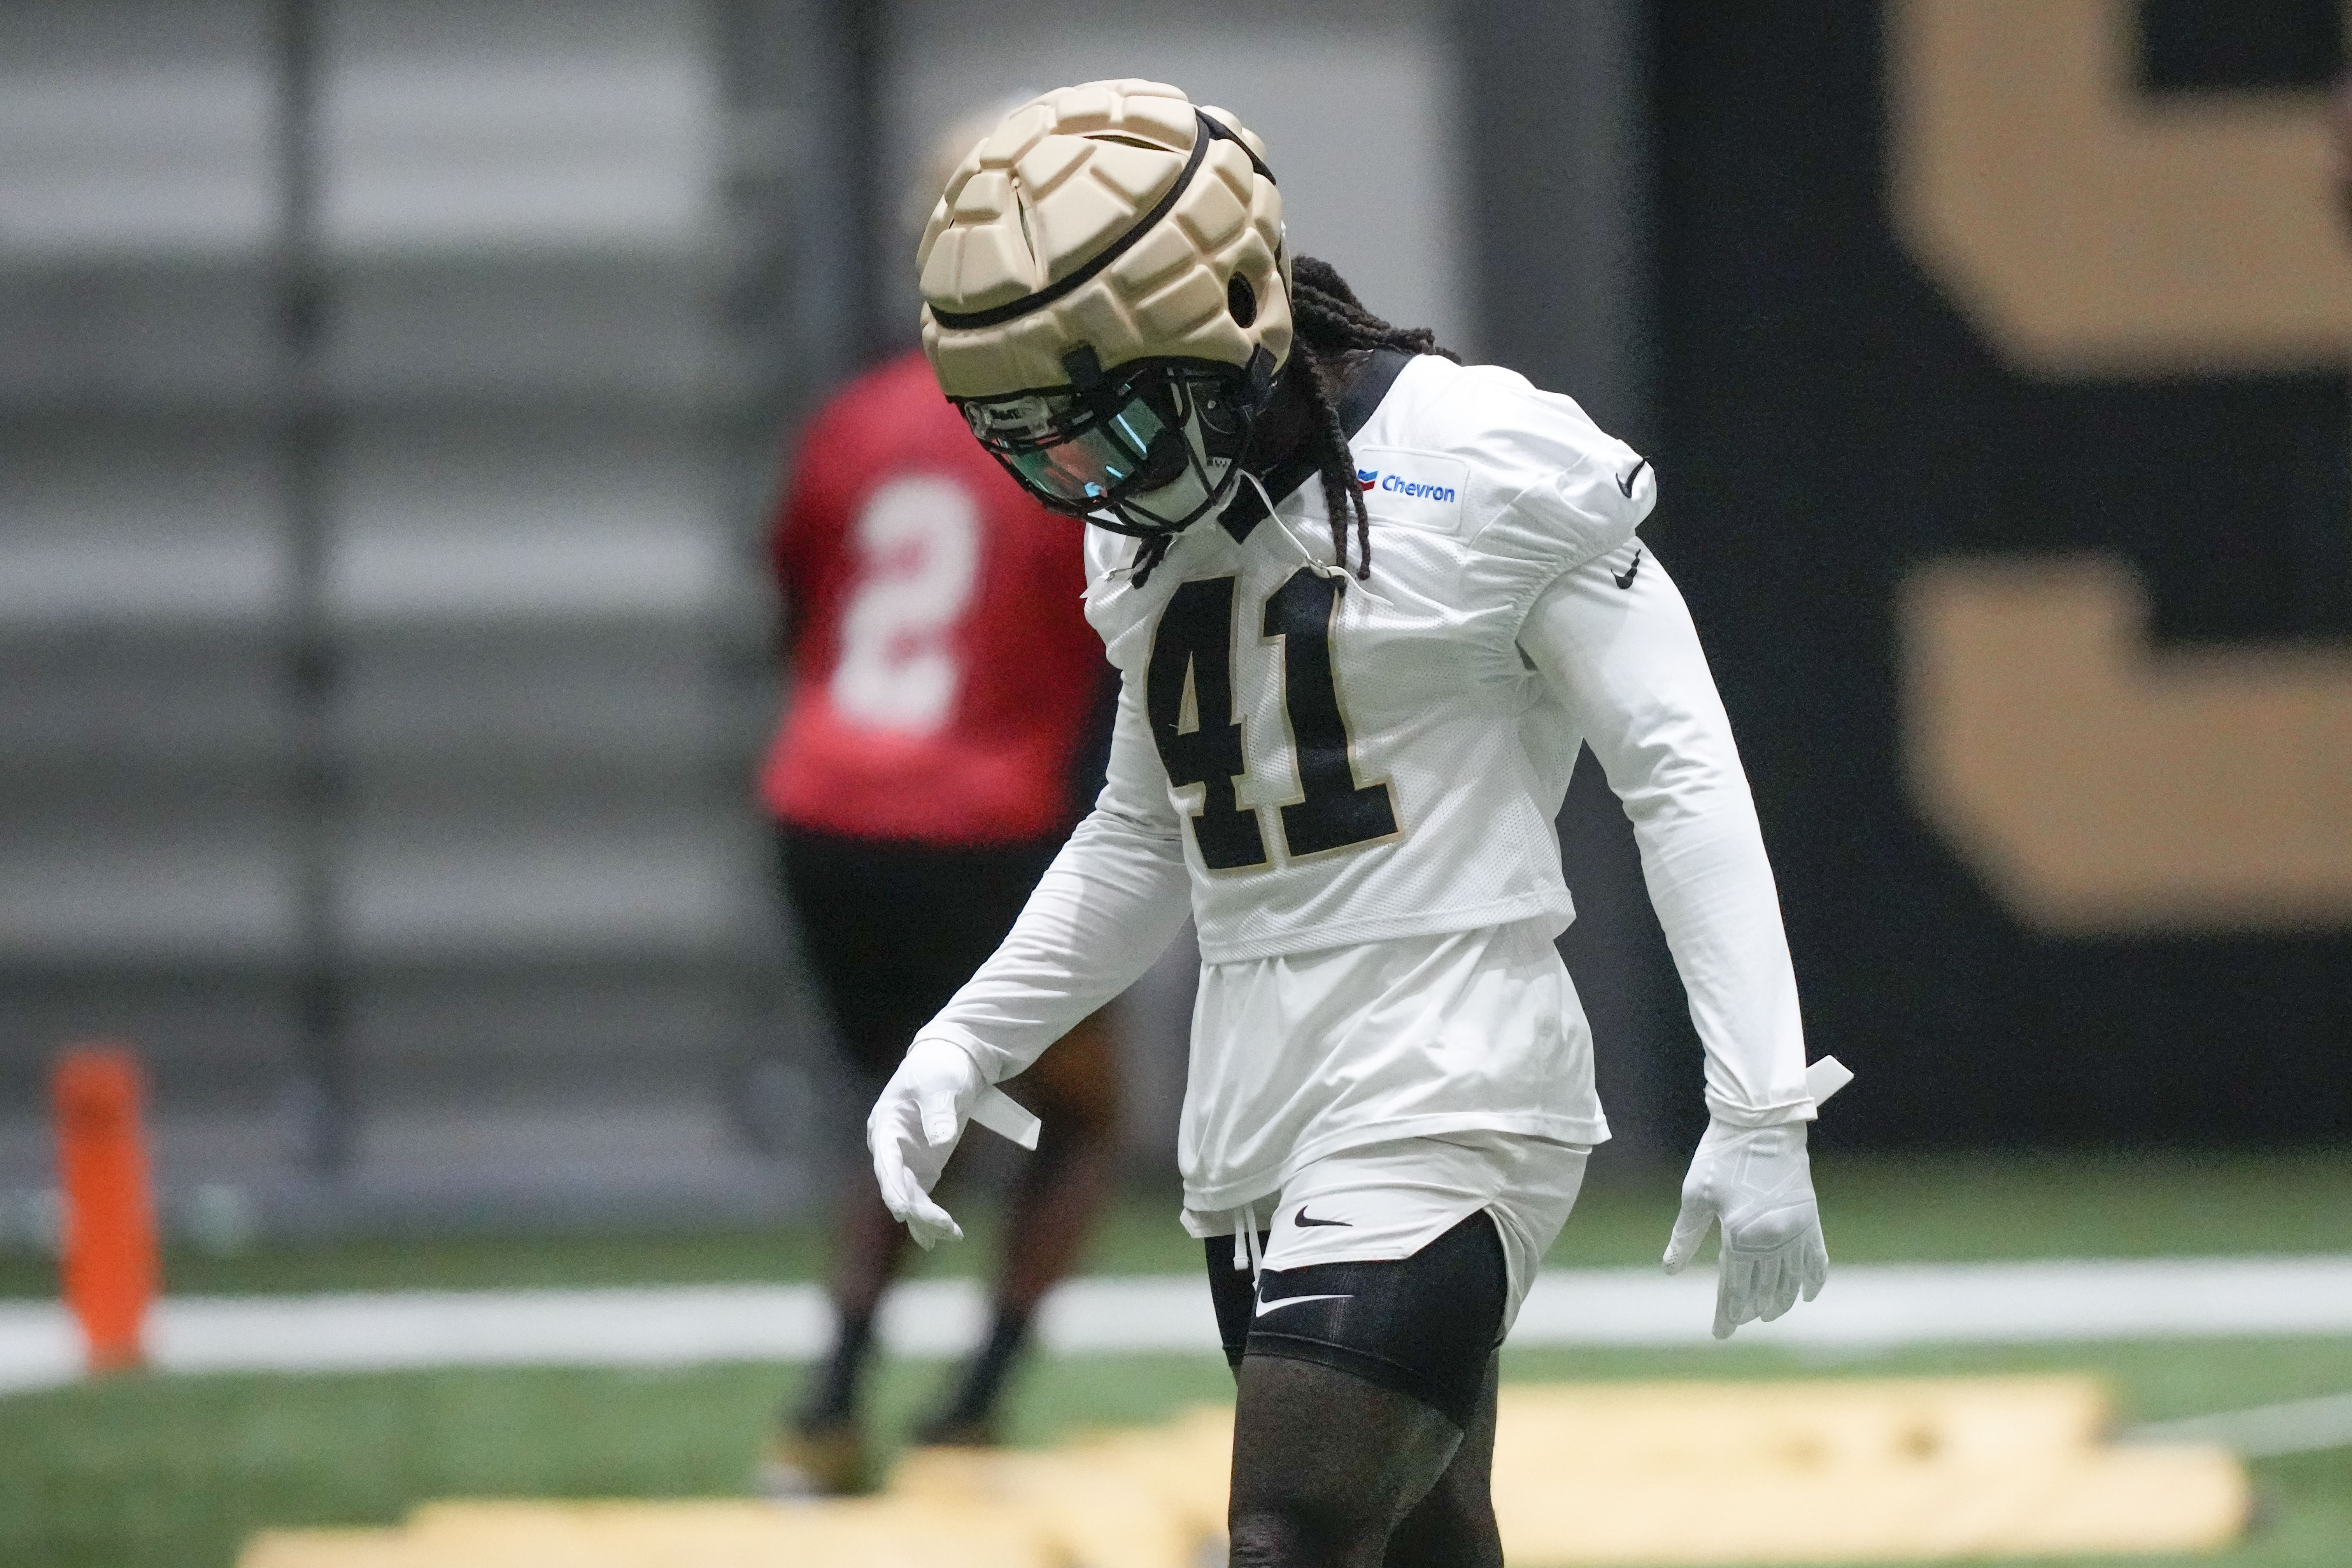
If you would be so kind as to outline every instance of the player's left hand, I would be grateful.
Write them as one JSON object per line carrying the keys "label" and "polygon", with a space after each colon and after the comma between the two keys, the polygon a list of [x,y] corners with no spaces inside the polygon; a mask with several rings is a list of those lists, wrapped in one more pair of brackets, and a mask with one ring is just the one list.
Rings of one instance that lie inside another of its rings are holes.
{"label": "player's left hand", "polygon": [[1689,1263],[1710,1229],[1719,1221],[1722,1230],[1714,1337],[1727,1339],[1739,1324],[1759,1319],[1769,1322],[1791,1309],[1801,1289],[1805,1300],[1814,1300],[1826,1279],[1828,1261],[1806,1151],[1806,1122],[1746,1129],[1712,1121],[1696,1151],[1682,1189],[1682,1206],[1664,1258],[1665,1271],[1677,1274]]}
{"label": "player's left hand", "polygon": [[961,1226],[929,1194],[960,1141],[973,1103],[987,1086],[978,1067],[966,1052],[944,1039],[919,1039],[911,1046],[876,1101],[867,1120],[867,1142],[879,1191],[893,1217],[906,1225],[913,1239],[927,1251],[942,1239],[962,1239]]}

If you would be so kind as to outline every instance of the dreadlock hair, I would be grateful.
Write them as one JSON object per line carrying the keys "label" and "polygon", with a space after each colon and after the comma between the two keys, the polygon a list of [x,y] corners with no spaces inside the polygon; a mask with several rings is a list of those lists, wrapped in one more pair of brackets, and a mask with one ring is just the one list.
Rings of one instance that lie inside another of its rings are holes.
{"label": "dreadlock hair", "polygon": [[1438,344],[1430,328],[1399,329],[1370,311],[1333,266],[1318,258],[1301,256],[1295,258],[1290,300],[1295,335],[1285,375],[1307,408],[1312,426],[1307,438],[1318,447],[1318,468],[1337,562],[1342,572],[1349,568],[1349,523],[1352,519],[1357,545],[1354,574],[1360,581],[1369,577],[1370,560],[1369,520],[1346,432],[1324,384],[1322,359],[1350,351],[1390,351],[1410,354],[1434,354],[1460,363],[1459,356]]}

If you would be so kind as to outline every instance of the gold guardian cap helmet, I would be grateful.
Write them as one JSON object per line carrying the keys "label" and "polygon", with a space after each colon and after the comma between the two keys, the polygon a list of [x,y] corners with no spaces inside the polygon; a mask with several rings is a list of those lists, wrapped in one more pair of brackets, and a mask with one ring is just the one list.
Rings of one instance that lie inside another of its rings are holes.
{"label": "gold guardian cap helmet", "polygon": [[1234,484],[1249,429],[1290,353],[1292,334],[1279,195],[1258,139],[1221,109],[1197,108],[1175,87],[1125,79],[1056,89],[1015,109],[961,161],[931,216],[920,245],[923,344],[940,382],[986,447],[1044,504],[1123,532],[1147,536],[1176,532],[1221,503]]}

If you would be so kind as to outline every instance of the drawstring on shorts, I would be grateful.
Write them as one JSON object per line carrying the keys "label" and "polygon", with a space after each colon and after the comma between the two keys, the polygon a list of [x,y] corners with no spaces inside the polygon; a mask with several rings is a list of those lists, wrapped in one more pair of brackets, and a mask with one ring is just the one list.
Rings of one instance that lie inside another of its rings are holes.
{"label": "drawstring on shorts", "polygon": [[1254,1282],[1259,1278],[1263,1261],[1255,1214],[1255,1206],[1254,1203],[1244,1205],[1239,1212],[1241,1221],[1236,1230],[1233,1267],[1237,1271],[1247,1268]]}

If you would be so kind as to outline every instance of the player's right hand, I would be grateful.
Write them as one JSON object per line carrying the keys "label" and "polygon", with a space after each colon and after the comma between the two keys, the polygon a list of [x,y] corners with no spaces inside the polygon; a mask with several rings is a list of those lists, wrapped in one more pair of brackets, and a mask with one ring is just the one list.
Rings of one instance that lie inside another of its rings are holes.
{"label": "player's right hand", "polygon": [[876,1101],[867,1120],[867,1142],[879,1191],[893,1217],[906,1225],[913,1239],[927,1251],[941,1239],[962,1239],[961,1226],[929,1195],[961,1136],[973,1102],[987,1086],[976,1064],[965,1051],[945,1040],[919,1039],[911,1046]]}
{"label": "player's right hand", "polygon": [[1813,1300],[1826,1280],[1828,1258],[1810,1172],[1804,1121],[1747,1129],[1712,1121],[1695,1154],[1682,1190],[1682,1207],[1664,1258],[1666,1272],[1678,1274],[1691,1260],[1712,1226],[1721,1224],[1715,1338],[1727,1339],[1743,1321],[1775,1320],[1790,1309],[1799,1294]]}

